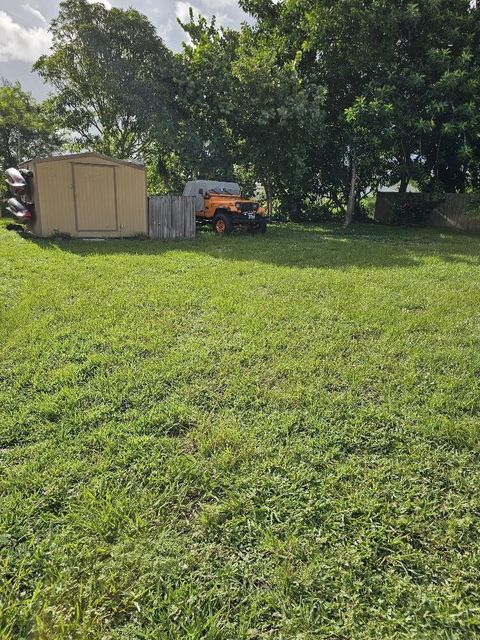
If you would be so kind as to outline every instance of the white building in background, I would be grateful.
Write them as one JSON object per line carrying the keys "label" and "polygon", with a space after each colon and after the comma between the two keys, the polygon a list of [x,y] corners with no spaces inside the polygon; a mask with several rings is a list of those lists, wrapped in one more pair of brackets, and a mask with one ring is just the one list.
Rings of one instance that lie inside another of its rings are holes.
{"label": "white building in background", "polygon": [[[390,186],[380,186],[378,189],[379,192],[399,192],[400,182]],[[414,186],[410,184],[409,184],[406,191],[409,193],[418,193],[421,191]]]}

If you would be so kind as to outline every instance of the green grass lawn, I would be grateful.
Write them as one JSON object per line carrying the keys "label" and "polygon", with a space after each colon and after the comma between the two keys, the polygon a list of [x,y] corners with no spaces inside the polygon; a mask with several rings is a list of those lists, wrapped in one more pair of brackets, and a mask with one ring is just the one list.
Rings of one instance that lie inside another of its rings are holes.
{"label": "green grass lawn", "polygon": [[194,242],[113,241],[101,242],[24,240],[0,228],[0,636],[1,640],[113,639],[117,640],[204,639],[452,639],[480,637],[480,238],[435,231],[355,226],[346,233],[337,226],[271,228],[265,238],[239,234],[224,239],[203,232]]}

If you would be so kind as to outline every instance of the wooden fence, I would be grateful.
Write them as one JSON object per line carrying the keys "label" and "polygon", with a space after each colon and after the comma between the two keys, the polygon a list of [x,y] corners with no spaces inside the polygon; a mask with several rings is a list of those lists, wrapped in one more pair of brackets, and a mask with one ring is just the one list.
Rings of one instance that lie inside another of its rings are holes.
{"label": "wooden fence", "polygon": [[195,214],[195,197],[185,196],[154,196],[149,198],[149,238],[156,239],[194,238],[196,229]]}
{"label": "wooden fence", "polygon": [[[447,193],[429,216],[428,223],[431,226],[451,228],[469,232],[480,232],[480,197],[478,193],[461,194]],[[379,222],[387,224],[393,224],[395,220],[394,205],[407,201],[419,202],[424,201],[429,201],[431,197],[429,193],[413,193],[377,192],[375,218]]]}

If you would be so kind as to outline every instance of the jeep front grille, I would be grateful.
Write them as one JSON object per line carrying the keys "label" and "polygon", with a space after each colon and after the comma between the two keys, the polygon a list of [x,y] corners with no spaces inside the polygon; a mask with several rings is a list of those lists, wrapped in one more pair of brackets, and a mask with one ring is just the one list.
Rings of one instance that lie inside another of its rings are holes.
{"label": "jeep front grille", "polygon": [[256,212],[258,208],[258,203],[244,202],[237,202],[236,205],[237,209],[241,211],[242,213],[254,211]]}

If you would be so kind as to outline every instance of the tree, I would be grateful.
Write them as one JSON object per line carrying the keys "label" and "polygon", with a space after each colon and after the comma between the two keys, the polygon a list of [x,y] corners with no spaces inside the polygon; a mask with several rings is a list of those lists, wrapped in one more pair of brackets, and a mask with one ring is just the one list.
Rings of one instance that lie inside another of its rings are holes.
{"label": "tree", "polygon": [[[346,223],[350,222],[362,194],[378,181],[385,170],[385,154],[383,150],[385,117],[388,107],[377,101],[372,105],[365,103],[363,92],[368,78],[372,83],[376,77],[378,63],[375,47],[370,38],[372,15],[364,7],[373,3],[360,3],[356,0],[343,0],[339,2],[303,0],[286,0],[278,4],[268,0],[244,0],[241,5],[257,19],[262,41],[269,43],[271,49],[284,64],[294,64],[300,85],[309,87],[311,93],[323,93],[322,113],[314,112],[310,127],[313,134],[308,143],[311,150],[306,157],[309,195],[314,199],[328,200],[338,209],[347,209]],[[323,127],[317,127],[320,118]]]}
{"label": "tree", "polygon": [[284,60],[264,41],[256,28],[244,25],[240,32],[227,29],[216,29],[214,22],[209,24],[202,18],[195,22],[191,13],[190,21],[182,26],[190,34],[191,44],[185,47],[184,56],[188,80],[184,96],[191,109],[191,121],[199,122],[204,133],[204,150],[209,151],[222,143],[224,150],[223,157],[236,173],[251,174],[263,185],[266,194],[268,210],[271,214],[273,199],[277,197],[293,218],[298,217],[308,190],[310,155],[318,142],[323,124],[322,115],[323,91],[298,76],[295,61]]}
{"label": "tree", "polygon": [[404,0],[393,3],[388,0],[285,0],[279,3],[268,0],[241,0],[241,5],[257,19],[264,39],[281,51],[285,59],[298,60],[298,74],[305,80],[326,87],[325,116],[327,144],[317,158],[318,192],[342,203],[350,202],[346,223],[351,220],[355,201],[382,179],[401,180],[401,189],[406,189],[409,179],[416,178],[428,189],[439,181],[446,190],[463,190],[479,178],[479,71],[477,62],[479,46],[479,10],[468,0],[424,0],[420,3]]}
{"label": "tree", "polygon": [[15,166],[20,162],[37,155],[47,155],[61,146],[61,139],[57,133],[55,123],[47,112],[44,105],[35,101],[29,93],[22,90],[20,83],[10,83],[3,80],[0,86],[0,162],[4,168]]}
{"label": "tree", "polygon": [[235,170],[235,162],[238,158],[235,138],[227,118],[233,87],[231,71],[231,65],[239,35],[237,31],[217,29],[214,19],[211,23],[201,16],[196,22],[191,9],[188,22],[180,24],[190,36],[190,44],[185,44],[181,60],[181,68],[176,76],[178,101],[181,116],[177,132],[178,154],[185,173],[193,177],[205,177],[232,180],[236,179]]}
{"label": "tree", "polygon": [[376,44],[378,63],[381,73],[377,78],[376,96],[391,105],[391,140],[392,178],[400,180],[400,191],[405,191],[411,178],[420,182],[424,189],[433,189],[437,183],[446,191],[461,191],[468,187],[478,162],[478,139],[480,103],[478,53],[480,30],[478,9],[468,0],[425,0],[419,4],[406,0],[396,3],[381,2],[381,15],[377,15],[377,29],[372,35]]}
{"label": "tree", "polygon": [[34,66],[35,70],[58,91],[50,100],[52,111],[58,115],[64,127],[73,133],[72,147],[91,149],[122,158],[141,157],[150,149],[153,140],[165,140],[171,133],[175,110],[174,63],[174,56],[157,35],[155,29],[146,17],[134,10],[107,9],[100,3],[90,3],[86,0],[62,0],[58,17],[51,24],[53,43],[52,53],[41,57]]}
{"label": "tree", "polygon": [[146,18],[134,10],[106,9],[103,5],[85,0],[63,0],[58,18],[52,22],[53,53],[38,60],[35,69],[58,90],[48,105],[73,134],[73,147],[94,149],[121,157],[141,156],[149,162],[149,184],[157,191],[178,190],[187,179],[201,177],[240,179],[252,188],[262,183],[270,213],[274,200],[293,220],[302,217],[306,201],[332,203],[336,210],[346,210],[346,225],[360,209],[361,198],[381,182],[399,180],[402,191],[413,178],[426,189],[465,190],[480,184],[480,65],[477,54],[480,47],[480,13],[471,0],[397,0],[281,0],[240,0],[241,5],[257,20],[254,25],[243,24],[240,30],[218,28],[215,21],[195,20],[192,13],[183,27],[191,39],[181,55],[171,54]]}

